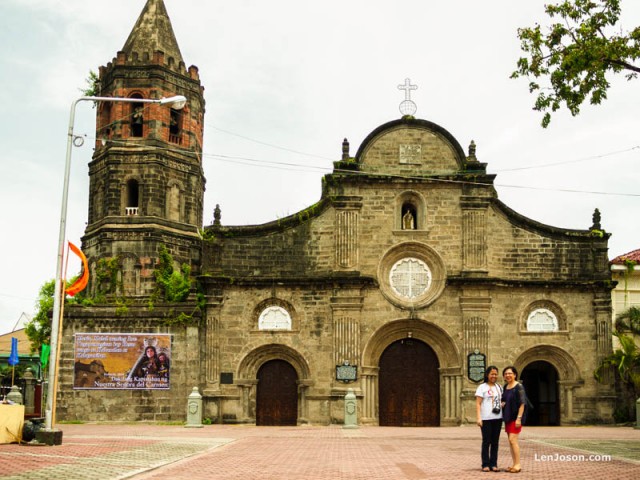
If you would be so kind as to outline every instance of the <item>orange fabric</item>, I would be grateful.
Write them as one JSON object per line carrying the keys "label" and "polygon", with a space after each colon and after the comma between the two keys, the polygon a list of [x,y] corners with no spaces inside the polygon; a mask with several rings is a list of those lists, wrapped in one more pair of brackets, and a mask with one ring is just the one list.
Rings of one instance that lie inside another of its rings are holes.
{"label": "orange fabric", "polygon": [[65,290],[66,294],[70,296],[73,296],[80,292],[87,286],[89,278],[89,274],[88,263],[86,257],[80,249],[70,242],[68,242],[70,249],[81,259],[83,268],[82,271],[82,275],[70,286]]}

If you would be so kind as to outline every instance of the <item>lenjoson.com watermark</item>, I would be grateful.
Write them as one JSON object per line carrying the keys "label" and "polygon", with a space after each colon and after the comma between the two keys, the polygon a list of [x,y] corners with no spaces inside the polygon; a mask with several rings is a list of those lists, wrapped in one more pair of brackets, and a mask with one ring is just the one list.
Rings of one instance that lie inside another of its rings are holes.
{"label": "lenjoson.com watermark", "polygon": [[547,462],[610,462],[612,459],[611,455],[601,454],[591,454],[587,455],[581,454],[562,454],[558,453],[548,454],[542,454],[534,453],[534,461]]}

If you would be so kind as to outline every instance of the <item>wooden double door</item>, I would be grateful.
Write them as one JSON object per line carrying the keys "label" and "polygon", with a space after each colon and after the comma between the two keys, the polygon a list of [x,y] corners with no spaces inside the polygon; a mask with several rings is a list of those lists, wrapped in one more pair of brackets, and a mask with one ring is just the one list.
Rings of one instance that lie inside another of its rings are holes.
{"label": "wooden double door", "polygon": [[440,403],[439,364],[435,351],[422,341],[410,338],[406,338],[395,342],[388,346],[381,356],[379,364],[378,394],[379,402],[379,425],[384,426],[440,426]]}
{"label": "wooden double door", "polygon": [[256,424],[260,426],[289,426],[297,424],[298,399],[297,387],[298,379],[297,373],[293,366],[284,360],[272,360],[263,364],[258,371],[257,375],[258,379],[256,401]]}

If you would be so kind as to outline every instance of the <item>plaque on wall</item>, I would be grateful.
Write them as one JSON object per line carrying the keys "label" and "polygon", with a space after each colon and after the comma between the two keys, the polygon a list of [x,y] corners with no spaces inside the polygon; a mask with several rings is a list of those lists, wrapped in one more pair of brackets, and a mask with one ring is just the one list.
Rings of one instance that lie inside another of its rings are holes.
{"label": "plaque on wall", "polygon": [[479,383],[483,381],[486,368],[486,356],[482,354],[477,349],[473,353],[468,354],[468,377],[472,382]]}
{"label": "plaque on wall", "polygon": [[422,149],[420,144],[399,144],[399,160],[401,164],[421,164]]}
{"label": "plaque on wall", "polygon": [[357,366],[348,364],[350,362],[345,362],[341,365],[336,365],[336,380],[346,383],[353,382],[357,380]]}
{"label": "plaque on wall", "polygon": [[220,374],[220,383],[223,384],[233,384],[233,373],[231,372],[223,372],[221,373]]}

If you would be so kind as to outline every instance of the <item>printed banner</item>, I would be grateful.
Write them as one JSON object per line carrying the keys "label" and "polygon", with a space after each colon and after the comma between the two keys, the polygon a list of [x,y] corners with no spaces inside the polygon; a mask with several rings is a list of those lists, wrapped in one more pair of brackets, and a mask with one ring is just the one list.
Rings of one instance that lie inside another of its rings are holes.
{"label": "printed banner", "polygon": [[165,334],[145,334],[127,333],[109,334],[88,333],[75,335],[74,389],[168,389],[170,385],[171,335]]}

